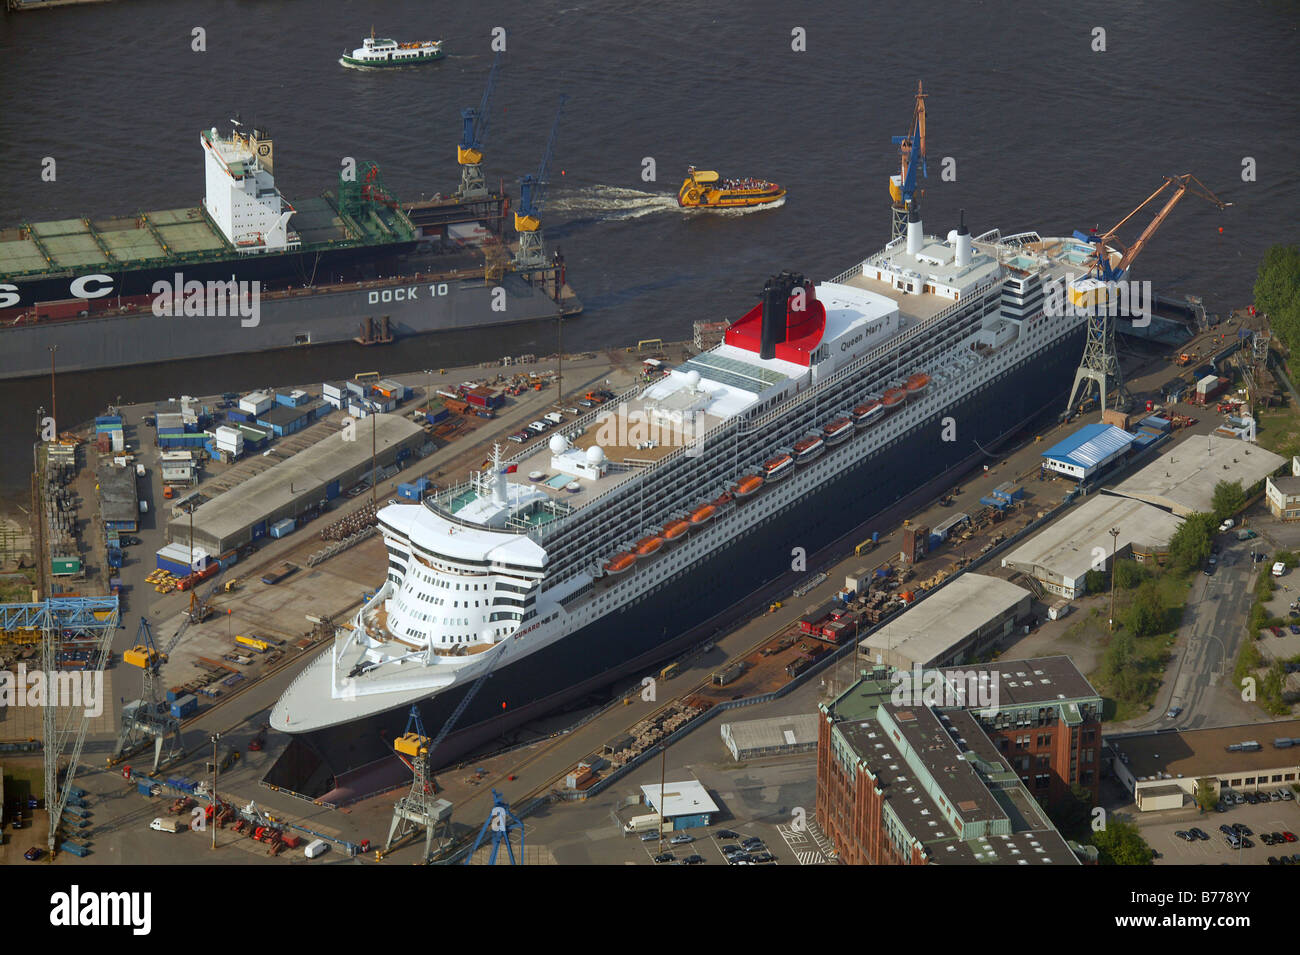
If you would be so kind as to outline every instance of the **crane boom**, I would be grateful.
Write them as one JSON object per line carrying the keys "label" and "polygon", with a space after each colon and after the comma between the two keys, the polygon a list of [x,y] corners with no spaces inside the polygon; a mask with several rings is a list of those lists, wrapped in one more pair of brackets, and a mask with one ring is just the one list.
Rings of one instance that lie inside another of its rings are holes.
{"label": "crane boom", "polygon": [[[1164,183],[1106,233],[1097,239],[1092,270],[1107,280],[1116,280],[1122,277],[1133,262],[1183,197],[1190,192],[1212,203],[1222,210],[1232,204],[1221,200],[1191,173],[1174,176],[1166,176]],[[1172,192],[1163,205],[1132,245],[1126,246],[1116,239],[1118,230],[1164,193],[1172,188]],[[1120,252],[1120,261],[1114,265],[1110,264],[1110,251]]]}
{"label": "crane boom", "polygon": [[458,147],[458,161],[461,165],[482,163],[483,158],[482,147],[486,139],[490,117],[490,105],[495,89],[501,62],[501,51],[497,50],[478,109],[470,107],[462,109],[463,132],[461,142]]}

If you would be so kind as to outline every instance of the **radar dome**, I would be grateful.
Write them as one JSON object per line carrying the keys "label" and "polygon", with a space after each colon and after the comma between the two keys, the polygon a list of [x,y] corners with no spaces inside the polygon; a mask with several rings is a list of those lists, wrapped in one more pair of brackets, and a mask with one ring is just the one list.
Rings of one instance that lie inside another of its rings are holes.
{"label": "radar dome", "polygon": [[549,445],[551,452],[557,455],[562,454],[568,450],[569,445],[567,440],[563,435],[555,434],[550,438]]}
{"label": "radar dome", "polygon": [[598,446],[592,446],[586,450],[586,460],[588,464],[594,467],[600,466],[605,461],[605,455],[603,449]]}
{"label": "radar dome", "polygon": [[701,376],[699,372],[694,370],[687,373],[686,378],[686,383],[688,388],[693,389],[697,389],[701,380]]}
{"label": "radar dome", "polygon": [[947,234],[947,242],[950,244],[955,244],[958,234],[957,229],[951,229]]}

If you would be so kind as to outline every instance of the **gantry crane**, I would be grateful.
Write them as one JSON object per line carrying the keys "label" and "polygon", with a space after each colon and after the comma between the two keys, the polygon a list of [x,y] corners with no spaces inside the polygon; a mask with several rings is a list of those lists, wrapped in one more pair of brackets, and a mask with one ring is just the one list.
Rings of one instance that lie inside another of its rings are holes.
{"label": "gantry crane", "polygon": [[[492,849],[487,865],[495,865],[500,848],[504,843],[512,864],[523,864],[524,826],[521,820],[509,809],[509,805],[501,793],[493,788],[492,793],[494,802],[491,810],[464,860],[465,865],[471,864],[474,855],[483,842],[486,835],[491,829]],[[517,860],[510,838],[515,831],[519,836],[519,856]]]}
{"label": "gantry crane", "polygon": [[490,115],[490,106],[500,68],[501,54],[499,49],[494,59],[479,107],[475,109],[471,107],[462,109],[463,131],[462,138],[457,150],[457,158],[461,168],[461,185],[456,195],[460,201],[487,198],[488,192],[481,166],[484,157],[482,150],[488,130]]}
{"label": "gantry crane", "polygon": [[[1124,383],[1115,343],[1117,305],[1129,295],[1111,284],[1119,281],[1174,208],[1189,191],[1206,199],[1222,210],[1229,207],[1191,174],[1165,177],[1165,182],[1106,233],[1100,236],[1075,233],[1076,238],[1093,243],[1087,274],[1068,283],[1069,305],[1086,310],[1087,322],[1084,350],[1066,405],[1066,416],[1087,397],[1092,385],[1096,385],[1099,395],[1099,408],[1107,410],[1109,398],[1118,410],[1127,410],[1131,400]],[[1173,189],[1163,206],[1134,242],[1127,246],[1117,240],[1117,231],[1169,189]]]}
{"label": "gantry crane", "polygon": [[892,143],[899,147],[900,161],[900,174],[890,176],[890,193],[892,201],[892,218],[891,241],[905,234],[909,211],[916,197],[918,167],[923,177],[928,176],[926,164],[926,126],[925,95],[922,91],[922,84],[918,80],[912,127],[909,135],[892,137]]}
{"label": "gantry crane", "polygon": [[540,218],[544,206],[548,176],[554,150],[559,123],[568,95],[561,95],[544,154],[536,175],[526,175],[520,180],[521,190],[519,207],[514,216],[514,221],[519,243],[516,259],[517,266],[521,269],[537,269],[547,265]]}
{"label": "gantry crane", "polygon": [[153,763],[149,775],[156,774],[163,762],[163,745],[170,738],[173,746],[168,755],[168,760],[183,755],[180,731],[180,721],[171,714],[163,697],[160,667],[167,659],[167,654],[156,646],[147,617],[141,617],[135,646],[123,654],[124,663],[142,670],[142,689],[140,698],[123,706],[120,730],[116,746],[108,761],[110,766],[120,762],[141,745],[152,741],[154,752]]}
{"label": "gantry crane", "polygon": [[413,771],[413,782],[410,791],[395,803],[389,833],[383,851],[388,852],[396,841],[422,828],[425,834],[424,862],[430,860],[433,838],[440,830],[445,840],[450,834],[452,805],[447,799],[435,799],[435,786],[429,770],[429,758],[433,749],[427,736],[417,707],[412,705],[404,734],[394,741],[394,749],[399,757]]}
{"label": "gantry crane", "polygon": [[[1189,191],[1207,200],[1223,210],[1232,204],[1221,200],[1193,175],[1184,174],[1176,176],[1165,176],[1165,182],[1103,236],[1086,236],[1096,246],[1091,260],[1090,273],[1096,278],[1107,281],[1116,281],[1123,277],[1131,264],[1180,201]],[[1117,231],[1162,194],[1172,188],[1172,192],[1164,205],[1132,245],[1126,246],[1116,239]],[[1118,262],[1112,264],[1113,252],[1120,254]]]}

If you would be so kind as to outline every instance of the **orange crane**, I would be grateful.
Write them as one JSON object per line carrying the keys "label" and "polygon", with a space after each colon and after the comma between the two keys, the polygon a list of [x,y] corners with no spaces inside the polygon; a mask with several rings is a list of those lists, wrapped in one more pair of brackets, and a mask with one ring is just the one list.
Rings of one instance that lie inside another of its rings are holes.
{"label": "orange crane", "polygon": [[[1096,249],[1090,270],[1095,276],[1109,281],[1120,279],[1173,209],[1189,191],[1207,200],[1222,210],[1232,204],[1221,200],[1190,173],[1176,176],[1166,176],[1164,183],[1145,200],[1104,235],[1095,238]],[[1163,206],[1133,244],[1126,246],[1116,239],[1117,231],[1147,206],[1172,187],[1172,192]],[[1121,257],[1117,264],[1111,265],[1111,252],[1118,252]]]}

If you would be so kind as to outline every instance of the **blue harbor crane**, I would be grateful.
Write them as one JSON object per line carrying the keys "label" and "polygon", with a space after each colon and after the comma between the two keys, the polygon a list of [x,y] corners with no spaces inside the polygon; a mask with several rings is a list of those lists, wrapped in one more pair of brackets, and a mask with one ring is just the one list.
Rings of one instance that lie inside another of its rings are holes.
{"label": "blue harbor crane", "polygon": [[520,180],[521,190],[519,207],[515,213],[514,222],[519,244],[515,263],[521,269],[543,268],[547,264],[540,220],[545,201],[549,170],[553,156],[559,122],[568,96],[562,93],[542,160],[535,175],[526,175]]}
{"label": "blue harbor crane", "polygon": [[461,185],[456,195],[460,201],[487,198],[488,192],[481,166],[484,157],[482,149],[489,128],[490,106],[500,69],[501,51],[497,50],[480,104],[477,109],[470,107],[462,109],[463,132],[457,151],[458,162],[461,166]]}
{"label": "blue harbor crane", "polygon": [[[524,826],[521,820],[510,810],[509,805],[501,793],[493,788],[493,806],[464,860],[464,864],[469,865],[474,855],[483,842],[490,829],[491,833],[492,850],[487,864],[495,865],[500,848],[504,844],[512,865],[523,864],[524,834]],[[519,856],[517,860],[511,840],[511,834],[516,832],[519,836]]]}
{"label": "blue harbor crane", "polygon": [[171,744],[168,760],[183,754],[180,731],[180,720],[172,715],[163,696],[160,666],[168,660],[170,648],[164,650],[159,647],[152,634],[148,619],[142,615],[134,647],[123,654],[124,663],[142,670],[142,689],[140,698],[123,705],[118,739],[107,764],[111,766],[122,761],[142,746],[153,743],[153,761],[149,775],[156,775],[164,761],[163,746],[170,738]]}
{"label": "blue harbor crane", "polygon": [[925,136],[926,137],[925,95],[922,91],[922,84],[918,80],[912,128],[908,136],[892,136],[892,143],[900,148],[900,173],[891,176],[889,188],[892,201],[892,218],[891,241],[905,235],[909,212],[916,197],[918,167],[923,177],[927,177]]}

